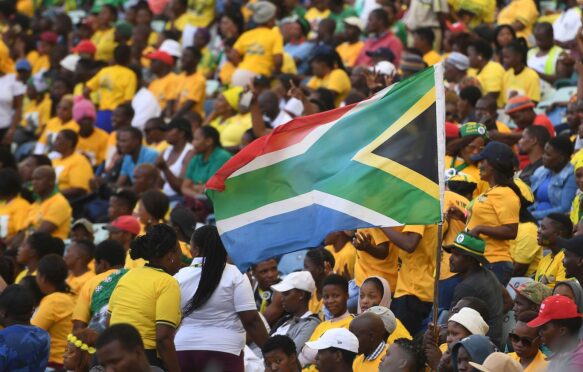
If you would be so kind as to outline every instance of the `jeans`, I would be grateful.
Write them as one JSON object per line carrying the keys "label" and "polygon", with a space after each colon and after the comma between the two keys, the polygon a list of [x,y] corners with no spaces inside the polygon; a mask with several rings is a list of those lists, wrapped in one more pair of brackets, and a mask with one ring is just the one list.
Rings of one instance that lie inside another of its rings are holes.
{"label": "jeans", "polygon": [[503,261],[489,264],[487,268],[493,272],[501,284],[505,287],[507,286],[509,282],[512,277],[513,269],[513,262]]}

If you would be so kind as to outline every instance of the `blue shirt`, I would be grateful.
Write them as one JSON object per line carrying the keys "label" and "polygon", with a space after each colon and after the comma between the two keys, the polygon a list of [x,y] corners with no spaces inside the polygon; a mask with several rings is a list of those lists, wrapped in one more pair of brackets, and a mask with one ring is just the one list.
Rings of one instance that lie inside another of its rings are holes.
{"label": "blue shirt", "polygon": [[44,371],[48,363],[50,347],[50,337],[47,331],[37,327],[28,325],[12,325],[0,331],[0,372],[29,372]]}
{"label": "blue shirt", "polygon": [[120,175],[124,175],[130,178],[133,183],[133,175],[135,167],[141,164],[148,163],[154,163],[157,158],[158,158],[159,154],[154,150],[144,146],[142,146],[140,150],[138,158],[135,164],[131,155],[124,155],[122,164],[121,169]]}

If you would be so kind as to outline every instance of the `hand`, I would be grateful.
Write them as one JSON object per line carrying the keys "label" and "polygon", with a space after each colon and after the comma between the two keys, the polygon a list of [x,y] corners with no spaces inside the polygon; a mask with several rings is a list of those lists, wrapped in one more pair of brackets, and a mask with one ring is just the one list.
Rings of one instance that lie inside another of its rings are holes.
{"label": "hand", "polygon": [[362,72],[366,80],[367,86],[370,90],[378,89],[383,84],[378,83],[379,73],[375,70],[371,71],[368,69],[364,69],[363,72]]}
{"label": "hand", "polygon": [[479,238],[479,236],[481,232],[481,226],[479,225],[477,226],[474,227],[474,228],[467,232],[468,234],[473,236]]}
{"label": "hand", "polygon": [[466,222],[467,218],[466,214],[463,211],[456,207],[451,207],[447,210],[446,215],[446,219],[448,220],[455,219],[453,220],[458,220],[464,222]]}
{"label": "hand", "polygon": [[245,85],[243,92],[244,93],[251,92],[252,94],[251,103],[250,101],[250,106],[257,103],[258,97],[257,91],[252,82],[249,83],[251,84]]}
{"label": "hand", "polygon": [[367,251],[372,245],[372,237],[368,234],[364,234],[361,232],[357,232],[353,240],[353,244],[357,250]]}
{"label": "hand", "polygon": [[156,160],[154,164],[157,165],[155,166],[161,170],[167,169],[167,164],[163,157],[163,156],[160,155]]}
{"label": "hand", "polygon": [[303,91],[300,87],[296,86],[293,80],[289,81],[291,87],[288,91],[288,96],[293,97],[303,102],[305,101],[306,97]]}

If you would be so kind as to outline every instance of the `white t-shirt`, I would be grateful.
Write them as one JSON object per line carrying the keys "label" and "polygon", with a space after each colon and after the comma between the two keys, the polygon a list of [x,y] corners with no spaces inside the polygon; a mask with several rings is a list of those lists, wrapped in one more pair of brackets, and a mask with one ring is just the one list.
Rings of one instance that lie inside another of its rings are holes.
{"label": "white t-shirt", "polygon": [[134,127],[143,130],[146,123],[149,119],[161,116],[161,108],[155,96],[146,88],[142,87],[136,94],[132,100],[131,105],[134,110],[135,114],[131,124]]}
{"label": "white t-shirt", "polygon": [[[183,163],[184,159],[189,152],[194,148],[191,143],[187,143],[185,147],[182,152],[178,158],[173,164],[169,166],[170,171],[177,177],[179,177],[183,167]],[[160,172],[161,176],[164,181],[163,191],[168,197],[177,195],[177,193],[170,185],[167,181],[165,177],[163,172]],[[163,153],[163,157],[166,162],[168,159],[172,150],[172,147],[168,147]]]}
{"label": "white t-shirt", "polygon": [[[548,54],[547,54],[543,56],[536,56],[536,54],[533,55],[529,57],[528,58],[527,63],[528,67],[529,67],[536,71],[540,73],[545,73],[545,66],[550,55]],[[559,53],[558,52],[556,58],[558,58]]]}
{"label": "white t-shirt", "polygon": [[25,85],[18,81],[15,74],[6,74],[0,77],[0,129],[8,128],[10,125],[14,114],[13,105],[14,97],[24,95],[26,89]]}
{"label": "white t-shirt", "polygon": [[562,12],[558,18],[553,22],[554,39],[561,42],[566,42],[575,39],[577,31],[581,25],[581,10],[577,7],[573,7],[564,12]]}
{"label": "white t-shirt", "polygon": [[[244,311],[256,310],[256,306],[252,288],[248,278],[233,265],[227,263],[218,286],[210,298],[203,306],[184,318],[176,333],[174,341],[177,351],[194,350],[202,350],[224,352],[239,356],[245,345],[245,331],[237,313]],[[202,262],[202,258],[194,258],[191,266],[181,269],[175,276],[180,285],[181,295],[181,308],[184,309],[186,305],[193,297],[198,287],[201,277],[202,267],[197,267]]]}

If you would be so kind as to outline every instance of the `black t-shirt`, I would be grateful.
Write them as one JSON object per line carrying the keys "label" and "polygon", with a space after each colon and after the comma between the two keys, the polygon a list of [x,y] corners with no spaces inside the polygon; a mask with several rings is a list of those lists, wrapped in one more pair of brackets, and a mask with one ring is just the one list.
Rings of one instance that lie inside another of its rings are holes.
{"label": "black t-shirt", "polygon": [[461,299],[465,297],[477,297],[484,301],[488,306],[488,316],[485,320],[489,327],[489,331],[487,335],[500,348],[503,318],[503,302],[502,289],[500,284],[496,277],[490,270],[481,267],[469,275],[455,287],[453,298],[450,308],[454,305]]}

